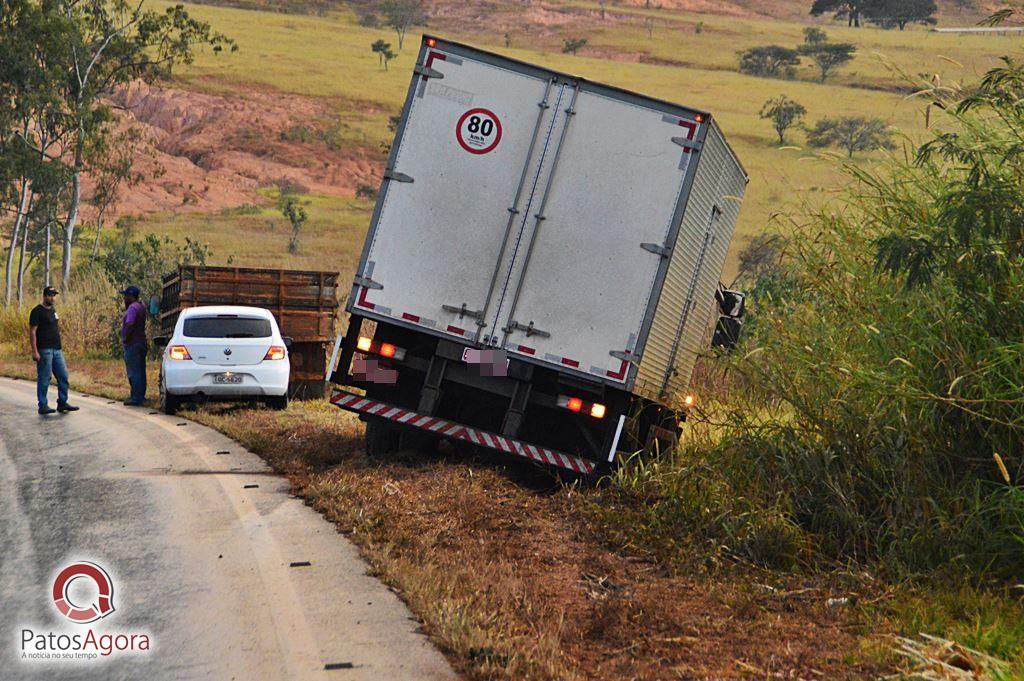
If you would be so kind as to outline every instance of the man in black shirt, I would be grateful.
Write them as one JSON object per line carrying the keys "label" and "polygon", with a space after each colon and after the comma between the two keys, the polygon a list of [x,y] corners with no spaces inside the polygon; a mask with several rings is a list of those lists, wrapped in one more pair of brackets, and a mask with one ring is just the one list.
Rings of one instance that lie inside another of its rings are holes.
{"label": "man in black shirt", "polygon": [[[37,306],[31,311],[29,321],[29,333],[33,359],[37,365],[37,388],[38,410],[41,415],[51,414],[57,411],[62,413],[75,411],[79,408],[68,404],[68,373],[62,350],[58,323],[59,319],[54,306],[56,296],[60,292],[49,286],[43,288],[43,303]],[[50,408],[48,404],[48,392],[51,376],[56,377],[58,389],[57,410]]]}

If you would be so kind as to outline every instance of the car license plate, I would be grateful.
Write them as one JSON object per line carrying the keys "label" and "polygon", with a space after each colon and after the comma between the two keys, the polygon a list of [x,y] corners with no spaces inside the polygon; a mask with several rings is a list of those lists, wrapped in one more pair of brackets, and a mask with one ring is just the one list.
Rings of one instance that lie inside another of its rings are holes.
{"label": "car license plate", "polygon": [[224,374],[216,374],[213,378],[215,384],[238,384],[242,382],[242,375],[226,373]]}

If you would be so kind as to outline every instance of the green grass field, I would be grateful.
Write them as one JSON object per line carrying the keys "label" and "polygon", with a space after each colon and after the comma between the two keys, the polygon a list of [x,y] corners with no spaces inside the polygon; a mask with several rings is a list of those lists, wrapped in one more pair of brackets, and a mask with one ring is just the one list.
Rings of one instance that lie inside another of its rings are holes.
{"label": "green grass field", "polygon": [[[512,34],[512,48],[505,48],[503,36],[468,32],[437,20],[428,30],[546,66],[711,111],[717,117],[752,178],[725,277],[735,272],[735,256],[748,238],[767,228],[775,214],[792,212],[805,203],[815,204],[841,181],[839,156],[803,148],[802,132],[790,132],[792,146],[780,149],[769,124],[757,117],[764,100],[784,93],[807,106],[809,124],[823,116],[866,115],[882,117],[913,143],[924,132],[924,102],[896,90],[907,86],[889,64],[912,74],[937,74],[943,83],[975,80],[1018,44],[1010,37],[944,35],[913,27],[905,32],[826,25],[832,39],[858,44],[858,57],[827,84],[816,84],[811,66],[801,67],[799,79],[788,81],[750,77],[734,72],[737,51],[750,46],[773,43],[793,46],[801,41],[804,24],[763,19],[748,19],[616,7],[616,13],[631,13],[637,20],[584,31],[568,28],[540,40]],[[239,52],[221,55],[199,54],[194,64],[179,70],[178,78],[188,86],[209,91],[242,93],[251,88],[325,98],[335,106],[346,140],[374,146],[389,139],[386,119],[401,108],[420,37],[410,33],[404,50],[385,72],[368,46],[378,38],[396,42],[392,31],[360,27],[352,13],[341,12],[325,17],[287,15],[258,11],[191,5],[188,10],[238,41]],[[327,267],[350,271],[369,216],[369,204],[313,197],[315,208],[302,254],[295,258],[276,245],[287,238],[266,227],[273,214],[254,216],[179,216],[145,220],[145,228],[178,236],[191,235],[212,244],[217,262],[231,255],[238,263]],[[583,34],[591,44],[576,57],[560,53],[562,39]],[[615,51],[645,54],[673,65],[610,60],[605,56]],[[656,20],[650,40],[642,23],[645,14]],[[598,4],[571,0],[573,6],[592,10]],[[871,163],[877,155],[857,159],[857,163]],[[696,23],[703,22],[702,33],[695,33]]]}

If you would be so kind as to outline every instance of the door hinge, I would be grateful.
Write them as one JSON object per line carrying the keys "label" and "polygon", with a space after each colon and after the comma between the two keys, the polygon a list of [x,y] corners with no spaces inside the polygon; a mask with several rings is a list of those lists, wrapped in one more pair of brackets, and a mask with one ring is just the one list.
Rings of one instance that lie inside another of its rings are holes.
{"label": "door hinge", "polygon": [[696,152],[702,151],[703,141],[699,140],[694,140],[684,137],[673,137],[670,141],[686,149]]}
{"label": "door hinge", "polygon": [[427,78],[433,78],[442,79],[445,75],[435,69],[424,65],[416,65],[414,68],[414,73]]}
{"label": "door hinge", "polygon": [[480,320],[483,315],[483,311],[468,309],[466,304],[464,303],[458,307],[450,305],[442,305],[442,309],[447,312],[455,314],[458,314],[460,319],[465,317],[474,318]]}
{"label": "door hinge", "polygon": [[668,258],[672,252],[671,248],[663,245],[652,243],[641,243],[640,245],[642,249],[658,255],[664,258]]}
{"label": "door hinge", "polygon": [[517,330],[525,332],[527,337],[537,336],[543,338],[550,338],[551,334],[545,331],[535,328],[532,321],[527,325],[523,325],[513,320],[508,326],[501,330],[509,334]]}
{"label": "door hinge", "polygon": [[638,364],[641,360],[641,356],[629,351],[610,351],[610,355],[615,358],[634,364]]}
{"label": "door hinge", "polygon": [[360,276],[357,275],[353,281],[354,285],[366,288],[368,289],[379,290],[383,289],[382,284],[374,281],[368,277]]}
{"label": "door hinge", "polygon": [[406,174],[398,172],[391,168],[386,168],[383,174],[384,179],[391,180],[398,182],[409,183],[413,183],[414,179],[410,176]]}

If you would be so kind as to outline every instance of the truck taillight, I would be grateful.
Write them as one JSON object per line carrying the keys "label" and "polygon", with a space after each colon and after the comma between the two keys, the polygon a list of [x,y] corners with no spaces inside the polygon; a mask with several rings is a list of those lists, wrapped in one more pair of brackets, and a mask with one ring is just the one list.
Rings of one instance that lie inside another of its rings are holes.
{"label": "truck taillight", "polygon": [[357,350],[370,354],[376,354],[386,358],[393,359],[400,361],[404,359],[406,353],[405,349],[396,346],[390,343],[384,342],[379,343],[368,337],[359,337],[356,344]]}
{"label": "truck taillight", "polygon": [[286,356],[286,350],[284,346],[271,346],[268,350],[263,360],[283,360]]}
{"label": "truck taillight", "polygon": [[184,346],[171,346],[168,351],[168,355],[171,360],[190,360],[192,359],[186,347]]}
{"label": "truck taillight", "polygon": [[692,394],[686,394],[683,399],[684,405],[686,407],[691,407],[695,404],[696,400],[696,396]]}
{"label": "truck taillight", "polygon": [[599,403],[587,402],[580,398],[563,395],[559,395],[557,401],[557,406],[579,413],[588,413],[591,417],[599,419],[604,417],[606,413],[606,409],[605,405]]}

